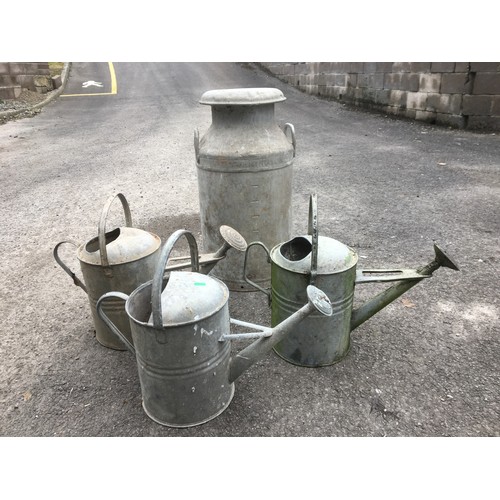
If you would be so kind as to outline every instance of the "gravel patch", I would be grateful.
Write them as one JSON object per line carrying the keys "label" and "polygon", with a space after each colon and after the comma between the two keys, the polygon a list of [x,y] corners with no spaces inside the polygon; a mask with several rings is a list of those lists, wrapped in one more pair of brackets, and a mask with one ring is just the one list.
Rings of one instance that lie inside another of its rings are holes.
{"label": "gravel patch", "polygon": [[[48,93],[42,94],[25,89],[24,88],[20,95],[17,99],[0,100],[0,124],[11,120],[33,116],[39,113],[42,110],[39,108],[33,109],[34,106],[46,100],[54,91]],[[18,113],[8,113],[12,111],[21,111]]]}

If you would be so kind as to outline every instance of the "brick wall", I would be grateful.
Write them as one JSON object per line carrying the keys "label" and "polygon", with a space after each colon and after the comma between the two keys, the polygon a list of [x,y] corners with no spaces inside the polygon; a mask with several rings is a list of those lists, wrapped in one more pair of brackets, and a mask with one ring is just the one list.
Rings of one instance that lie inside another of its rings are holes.
{"label": "brick wall", "polygon": [[0,98],[9,99],[17,98],[23,89],[44,93],[53,90],[53,84],[50,73],[48,62],[0,62]]}
{"label": "brick wall", "polygon": [[452,127],[480,130],[500,130],[500,62],[311,62],[307,63],[283,62],[267,62],[260,64],[280,79],[307,93],[333,99],[351,104],[381,111],[385,113]]}

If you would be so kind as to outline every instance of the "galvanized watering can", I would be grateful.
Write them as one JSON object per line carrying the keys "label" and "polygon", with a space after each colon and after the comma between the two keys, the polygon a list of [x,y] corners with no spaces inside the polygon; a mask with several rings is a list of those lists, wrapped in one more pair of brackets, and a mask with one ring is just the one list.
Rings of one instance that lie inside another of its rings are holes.
{"label": "galvanized watering can", "polygon": [[[421,281],[430,277],[435,270],[442,266],[457,270],[456,264],[438,247],[434,244],[435,258],[430,263],[416,270],[400,269],[356,269],[358,256],[354,250],[336,240],[318,235],[316,194],[310,197],[309,218],[309,234],[277,245],[269,251],[261,242],[253,242],[248,245],[245,258],[252,246],[258,245],[264,248],[271,263],[271,291],[264,289],[246,277],[246,260],[244,274],[247,282],[268,295],[272,310],[272,325],[280,323],[305,303],[307,287],[313,284],[321,288],[332,302],[333,314],[324,320],[313,313],[274,348],[275,352],[287,361],[300,366],[315,367],[330,365],[342,360],[349,352],[351,332],[376,313]],[[353,311],[353,300],[355,285],[373,282],[388,282],[399,281]]]}
{"label": "galvanized watering can", "polygon": [[[152,233],[132,227],[132,219],[128,202],[122,193],[110,195],[103,208],[98,228],[98,236],[79,246],[71,240],[59,242],[54,249],[53,254],[56,261],[70,276],[75,284],[83,289],[88,295],[98,342],[106,347],[124,351],[126,347],[120,339],[112,333],[96,312],[96,302],[105,292],[118,291],[128,294],[153,276],[160,253],[161,241],[160,237]],[[198,256],[201,272],[207,273],[226,256],[228,249],[232,247],[240,251],[246,250],[246,243],[239,233],[227,226],[222,226],[219,231],[223,241],[219,249],[213,253]],[[122,300],[108,300],[105,306],[106,313],[124,334],[128,341],[132,342],[129,320]],[[60,246],[67,243],[77,247],[77,254],[84,280],[84,284],[64,263],[58,253]],[[106,221],[110,207],[116,197],[121,201],[125,215],[126,227],[117,228],[109,232],[105,232]],[[167,269],[176,269],[186,267],[186,264],[178,263]],[[178,257],[177,260],[182,260],[186,257]]]}
{"label": "galvanized watering can", "polygon": [[[104,293],[114,290],[119,290],[125,293],[130,293],[142,283],[153,275],[160,252],[161,242],[160,237],[152,233],[132,227],[132,220],[129,205],[125,197],[121,192],[110,196],[103,207],[98,227],[98,236],[79,246],[71,240],[63,241],[57,244],[53,251],[54,259],[73,280],[74,284],[80,287],[87,293],[90,304],[97,340],[101,344],[106,347],[119,350],[126,350],[125,345],[109,330],[96,313],[96,302]],[[131,334],[128,320],[121,300],[107,301],[106,312],[121,329],[127,339],[131,342]],[[83,276],[84,283],[65,265],[58,254],[59,246],[67,243],[77,247],[77,255]],[[120,227],[108,232],[104,231],[109,210],[116,197],[121,201],[126,221],[126,227]]]}
{"label": "galvanized watering can", "polygon": [[[228,310],[229,291],[226,285],[216,278],[199,273],[199,264],[195,238],[189,231],[179,230],[172,234],[163,247],[153,279],[137,288],[130,296],[119,292],[106,293],[97,302],[97,312],[110,328],[136,356],[144,409],[147,415],[156,422],[170,427],[189,427],[202,424],[216,417],[228,407],[234,394],[234,381],[250,366],[287,335],[301,321],[314,311],[327,316],[332,313],[329,299],[319,290],[312,286],[307,289],[308,302],[288,318],[273,329],[231,319]],[[182,236],[187,237],[190,247],[192,271],[172,272],[165,278],[164,269],[174,244]],[[107,300],[123,299],[132,330],[133,345],[107,315],[103,306]],[[258,338],[231,359],[231,339]],[[230,333],[230,324],[238,325],[254,331],[247,333]]]}

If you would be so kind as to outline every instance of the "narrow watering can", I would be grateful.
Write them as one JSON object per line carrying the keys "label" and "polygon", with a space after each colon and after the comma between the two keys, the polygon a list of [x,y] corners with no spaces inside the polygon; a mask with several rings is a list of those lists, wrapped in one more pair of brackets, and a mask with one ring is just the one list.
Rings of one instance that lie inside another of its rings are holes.
{"label": "narrow watering can", "polygon": [[[105,293],[97,302],[97,312],[110,328],[136,356],[144,410],[151,419],[160,424],[172,427],[189,427],[205,423],[221,414],[231,402],[234,392],[234,381],[250,366],[259,359],[309,315],[314,311],[326,316],[331,315],[331,305],[325,294],[313,286],[307,288],[307,303],[284,321],[272,329],[236,320],[230,319],[228,306],[229,288],[217,278],[199,273],[199,264],[195,238],[189,231],[179,230],[172,234],[163,247],[153,279],[139,287],[129,295],[118,292]],[[191,255],[191,271],[171,271],[167,278],[164,269],[174,245],[181,236],[188,238]],[[129,341],[107,315],[103,306],[107,300],[121,299],[125,301],[125,309],[130,321],[133,343]],[[231,339],[257,338],[254,342],[231,358]],[[253,331],[246,333],[230,333],[231,323]]]}
{"label": "narrow watering can", "polygon": [[[271,263],[271,290],[266,290],[247,278],[245,258],[244,275],[247,282],[268,295],[272,313],[271,325],[278,324],[303,305],[306,301],[306,290],[309,285],[315,285],[322,289],[332,303],[333,314],[324,320],[313,313],[274,348],[275,352],[288,362],[301,366],[314,367],[331,365],[343,359],[349,351],[351,332],[376,313],[442,266],[457,270],[458,266],[435,244],[435,257],[430,263],[416,270],[400,269],[356,269],[358,256],[354,250],[336,240],[318,235],[316,195],[311,195],[309,209],[309,234],[277,245],[269,251],[262,242],[253,242],[248,245],[245,257],[253,246],[260,246],[264,248]],[[355,285],[374,282],[388,282],[399,281],[353,311],[353,300]]]}
{"label": "narrow watering can", "polygon": [[[93,318],[97,341],[105,347],[120,350],[127,349],[122,341],[114,335],[96,313],[96,303],[100,296],[107,292],[114,290],[119,290],[128,294],[153,275],[160,252],[161,240],[158,235],[133,227],[129,205],[125,197],[121,192],[110,196],[103,207],[98,227],[98,236],[79,246],[72,241],[68,240],[58,243],[54,249],[53,254],[56,261],[73,280],[74,284],[81,288],[87,293]],[[121,300],[114,300],[106,303],[106,312],[121,329],[127,339],[131,342],[131,334],[128,320]],[[61,259],[58,253],[60,246],[67,243],[77,247],[77,255],[85,283],[81,282]],[[111,205],[116,198],[120,200],[125,214],[126,226],[117,228],[106,233],[106,222]]]}

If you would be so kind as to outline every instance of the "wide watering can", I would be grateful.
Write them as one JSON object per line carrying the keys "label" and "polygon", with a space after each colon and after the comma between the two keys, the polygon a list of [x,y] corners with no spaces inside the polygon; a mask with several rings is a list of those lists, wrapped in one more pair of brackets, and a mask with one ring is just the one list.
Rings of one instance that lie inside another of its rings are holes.
{"label": "wide watering can", "polygon": [[[119,292],[105,293],[97,303],[97,312],[110,328],[136,356],[144,410],[151,419],[165,426],[178,427],[189,427],[204,423],[216,417],[228,407],[234,394],[234,381],[250,366],[287,335],[293,328],[314,311],[327,316],[331,313],[330,302],[320,290],[312,286],[307,289],[308,302],[274,329],[230,319],[228,309],[229,289],[220,279],[199,273],[199,266],[195,239],[189,231],[179,230],[172,234],[163,247],[153,279],[137,288],[130,296]],[[164,268],[174,244],[182,235],[189,240],[192,271],[173,271],[165,278]],[[103,306],[107,300],[123,299],[132,330],[133,346],[107,315]],[[231,339],[258,338],[231,359]],[[254,331],[244,333],[230,333],[231,323]]]}
{"label": "wide watering can", "polygon": [[[103,207],[98,227],[98,236],[79,246],[71,240],[66,240],[57,244],[53,251],[56,262],[70,275],[75,285],[79,286],[87,293],[93,318],[97,341],[105,347],[120,350],[127,349],[122,341],[115,336],[96,313],[96,302],[104,293],[114,290],[118,290],[124,293],[130,293],[153,275],[160,252],[161,238],[155,234],[133,227],[129,204],[121,192],[110,196]],[[106,303],[106,313],[121,330],[128,341],[132,340],[128,319],[121,300],[111,300]],[[64,264],[58,253],[60,245],[67,243],[77,247],[77,255],[83,276],[84,283]],[[111,205],[116,198],[121,201],[127,225],[105,232],[106,222]]]}
{"label": "wide watering can", "polygon": [[[88,295],[97,339],[99,343],[107,347],[124,351],[126,347],[116,335],[112,333],[96,312],[96,302],[105,292],[118,291],[129,294],[153,276],[160,253],[161,239],[155,234],[133,227],[129,205],[122,192],[110,196],[103,207],[98,227],[98,236],[79,246],[72,241],[66,240],[57,244],[53,252],[55,260],[73,279],[74,284],[82,288]],[[228,249],[232,247],[244,252],[246,243],[239,233],[230,227],[224,226],[219,229],[223,242],[218,250],[212,254],[198,255],[200,266],[200,272],[207,273],[226,256]],[[124,334],[128,341],[132,342],[129,320],[122,300],[108,300],[105,305],[106,313]],[[59,247],[67,243],[77,247],[77,255],[83,276],[84,282],[79,279],[61,259],[59,255]],[[116,197],[121,201],[126,221],[126,227],[117,228],[109,232],[105,231],[106,222],[111,205]],[[172,265],[172,268],[181,268],[185,266],[181,263]],[[185,257],[177,257],[179,261]]]}
{"label": "wide watering can", "polygon": [[[253,242],[248,245],[246,256],[253,246],[257,245],[264,248],[271,263],[271,291],[267,290],[254,283],[245,275],[247,282],[268,295],[272,312],[271,326],[280,323],[305,303],[307,286],[314,284],[322,289],[332,303],[333,313],[329,318],[324,319],[312,314],[292,331],[286,338],[275,346],[274,351],[287,361],[300,366],[315,367],[330,365],[342,360],[349,352],[351,332],[373,315],[424,279],[429,278],[435,270],[442,266],[457,270],[456,264],[435,244],[435,258],[430,263],[416,270],[402,269],[357,269],[358,256],[354,250],[338,241],[318,234],[316,195],[311,195],[309,207],[309,229],[308,234],[277,245],[269,251],[261,242]],[[388,282],[399,281],[358,308],[353,309],[353,298],[356,285],[374,282]]]}
{"label": "wide watering can", "polygon": [[[194,145],[199,191],[200,215],[204,249],[213,252],[218,246],[217,228],[222,225],[229,225],[236,228],[247,241],[261,241],[270,247],[291,237],[291,213],[292,175],[296,144],[294,126],[288,122],[281,128],[275,120],[275,104],[285,101],[285,96],[278,88],[239,88],[211,90],[201,96],[200,103],[211,106],[212,124],[201,138],[195,129]],[[243,254],[233,253],[213,271],[212,275],[224,281],[230,290],[253,290],[243,279]],[[252,256],[248,263],[248,271],[254,281],[264,286],[269,285],[269,265]]]}

